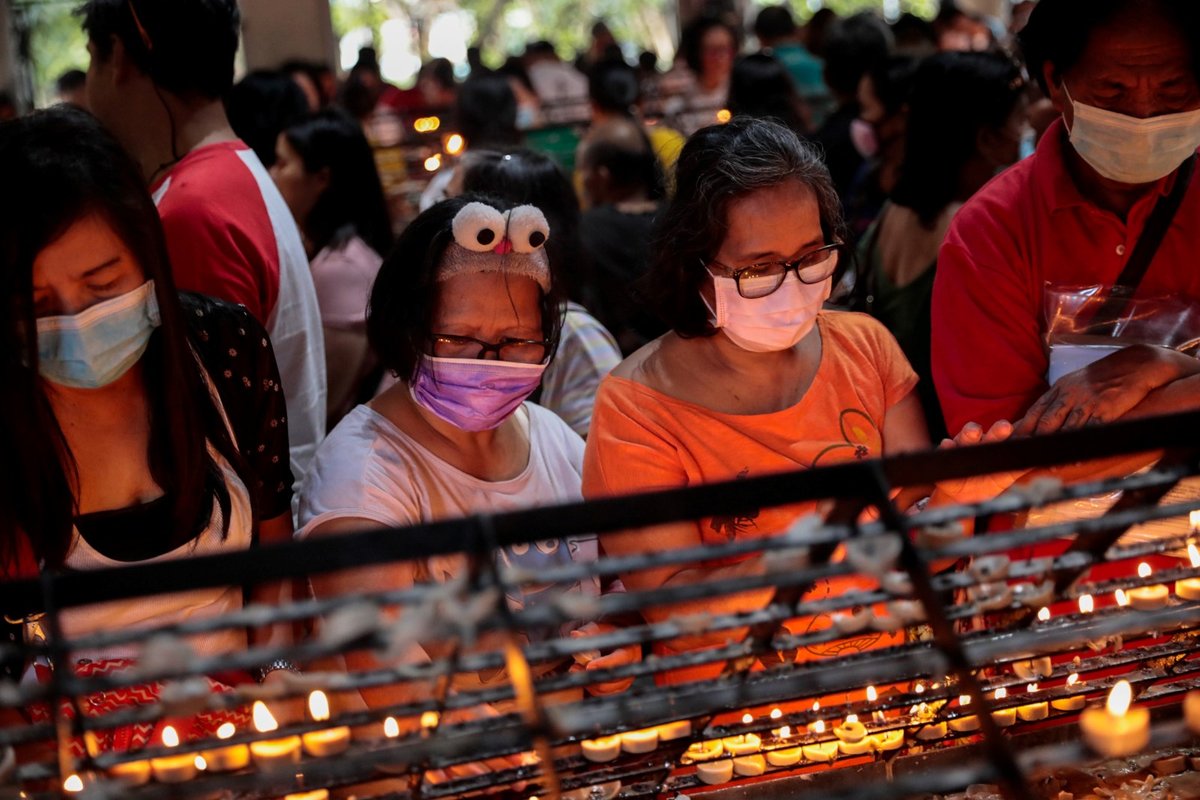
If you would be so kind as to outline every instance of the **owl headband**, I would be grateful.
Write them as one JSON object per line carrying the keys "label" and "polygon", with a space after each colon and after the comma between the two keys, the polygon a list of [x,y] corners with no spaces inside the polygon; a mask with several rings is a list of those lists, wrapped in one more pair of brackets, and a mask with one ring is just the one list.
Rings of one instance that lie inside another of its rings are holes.
{"label": "owl headband", "polygon": [[542,211],[534,206],[523,205],[504,212],[482,202],[469,202],[457,213],[452,222],[453,242],[448,246],[435,278],[440,282],[459,274],[500,272],[531,278],[547,293],[550,289],[550,273],[547,254],[544,247],[549,235],[549,225]]}

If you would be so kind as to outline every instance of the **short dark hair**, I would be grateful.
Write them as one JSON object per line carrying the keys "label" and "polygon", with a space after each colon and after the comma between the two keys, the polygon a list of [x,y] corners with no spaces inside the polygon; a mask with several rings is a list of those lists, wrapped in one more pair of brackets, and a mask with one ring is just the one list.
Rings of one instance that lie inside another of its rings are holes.
{"label": "short dark hair", "polygon": [[111,56],[113,39],[119,40],[135,65],[150,77],[155,84],[177,95],[195,95],[212,99],[222,97],[233,84],[235,55],[238,47],[240,15],[236,0],[87,0],[77,11],[98,57],[105,60]]}
{"label": "short dark hair", "polygon": [[471,76],[458,88],[455,104],[455,121],[458,133],[462,135],[470,148],[516,146],[522,137],[516,125],[517,111],[517,100],[506,76],[485,73]]}
{"label": "short dark hair", "polygon": [[[885,58],[875,63],[865,76],[869,77],[875,95],[889,116],[900,113],[908,101],[914,82],[920,60],[914,57],[905,55],[898,55]],[[955,103],[946,103],[952,107]]]}
{"label": "short dark hair", "polygon": [[754,25],[754,33],[761,43],[782,39],[794,35],[797,29],[795,21],[789,8],[785,5],[776,5],[763,8],[756,17]]}
{"label": "short dark hair", "polygon": [[703,38],[708,31],[714,28],[723,28],[730,32],[733,39],[735,51],[739,46],[740,40],[739,31],[733,26],[720,17],[710,16],[703,16],[694,20],[683,29],[680,39],[680,49],[689,68],[698,73],[702,69],[701,47]]}
{"label": "short dark hair", "polygon": [[76,222],[94,213],[104,218],[153,282],[161,320],[141,361],[150,405],[149,468],[171,506],[172,527],[161,535],[178,546],[197,536],[208,524],[216,507],[228,522],[230,498],[206,439],[233,465],[249,487],[254,485],[229,437],[189,346],[187,327],[173,281],[163,229],[139,168],[93,116],[69,105],[59,105],[0,125],[0,170],[10,191],[0,193],[0,268],[6,313],[0,316],[0,444],[6,479],[0,483],[0,576],[11,566],[18,538],[23,535],[48,568],[60,568],[69,550],[78,500],[71,487],[75,464],[37,372],[36,324],[32,298],[32,269],[37,255]]}
{"label": "short dark hair", "polygon": [[589,97],[592,103],[604,111],[626,115],[630,115],[640,96],[640,86],[636,71],[622,61],[604,61],[594,67],[589,74]]}
{"label": "short dark hair", "polygon": [[[665,196],[665,179],[659,162],[647,137],[636,120],[622,119],[592,130],[598,137],[586,143],[579,158],[579,167],[605,168],[613,185],[625,190],[642,190],[648,199],[659,200]],[[606,135],[605,126],[619,126],[628,130],[618,132],[630,135]]]}
{"label": "short dark hair", "polygon": [[677,334],[687,337],[711,335],[714,331],[699,292],[708,275],[705,267],[719,251],[728,231],[727,211],[731,201],[762,189],[779,186],[795,180],[814,192],[818,205],[822,230],[827,241],[845,241],[845,232],[840,203],[827,169],[816,149],[800,139],[794,131],[776,122],[740,116],[725,125],[710,126],[695,133],[683,148],[676,169],[676,192],[661,221],[654,243],[651,267],[643,288],[649,304]]}
{"label": "short dark hair", "polygon": [[878,16],[870,12],[861,12],[845,19],[836,19],[829,26],[824,41],[825,80],[831,90],[844,96],[854,97],[862,76],[878,62],[887,57],[892,45],[891,32]]}
{"label": "short dark hair", "polygon": [[419,74],[432,80],[444,89],[451,89],[457,86],[452,62],[445,58],[435,58],[422,65]]}
{"label": "short dark hair", "polygon": [[56,81],[56,89],[60,94],[79,90],[86,86],[86,72],[79,69],[70,69],[61,74]]}
{"label": "short dark hair", "polygon": [[1043,68],[1048,62],[1060,73],[1070,70],[1082,57],[1094,31],[1108,23],[1119,14],[1135,6],[1161,13],[1184,35],[1192,51],[1195,74],[1200,57],[1200,4],[1192,0],[1089,0],[1085,3],[1068,0],[1040,0],[1030,15],[1028,23],[1017,37],[1031,76],[1036,79],[1044,92],[1049,92]]}
{"label": "short dark hair", "polygon": [[347,113],[338,109],[325,109],[306,117],[283,132],[284,137],[300,157],[307,172],[312,173],[328,168],[331,180],[304,221],[298,219],[316,251],[330,247],[336,250],[356,235],[382,256],[390,250],[393,239],[387,205],[373,153],[361,126]]}
{"label": "short dark hair", "polygon": [[[414,380],[422,355],[428,351],[438,292],[437,273],[446,250],[453,240],[452,223],[455,216],[468,202],[480,201],[505,211],[515,205],[484,196],[468,194],[439,202],[417,216],[400,235],[394,249],[384,260],[371,291],[367,313],[367,333],[369,342],[384,368],[406,381]],[[552,359],[562,325],[563,307],[551,264],[551,291],[543,293],[541,307],[543,337],[553,343],[549,350]]]}
{"label": "short dark hair", "polygon": [[309,105],[303,90],[289,74],[282,71],[260,70],[251,73],[233,86],[225,95],[224,104],[230,124],[237,136],[252,148],[264,166],[269,167],[275,163],[275,149],[278,136],[288,127],[304,118],[309,112]]}
{"label": "short dark hair", "polygon": [[790,73],[780,61],[767,53],[755,53],[740,58],[736,61],[731,74],[727,106],[733,115],[743,115],[775,120],[801,133],[805,127],[801,115],[801,101]]}

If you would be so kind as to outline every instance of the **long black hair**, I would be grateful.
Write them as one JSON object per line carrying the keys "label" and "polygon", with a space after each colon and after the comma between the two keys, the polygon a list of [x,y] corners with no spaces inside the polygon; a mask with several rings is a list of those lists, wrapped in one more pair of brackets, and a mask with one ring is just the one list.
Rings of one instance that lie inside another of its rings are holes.
{"label": "long black hair", "polygon": [[148,458],[151,474],[171,502],[172,544],[177,546],[197,537],[209,523],[216,502],[228,526],[230,499],[219,469],[205,446],[208,439],[234,467],[242,464],[222,422],[188,342],[185,323],[171,275],[166,246],[158,215],[137,167],[93,117],[72,107],[60,106],[0,125],[0,174],[5,175],[6,191],[0,194],[0,257],[6,308],[0,322],[0,448],[7,462],[0,485],[0,575],[12,575],[22,569],[21,554],[30,552],[47,569],[62,567],[69,550],[79,501],[72,487],[78,484],[78,470],[39,376],[35,317],[32,298],[32,267],[39,252],[79,220],[95,213],[109,223],[154,284],[162,323],[153,333],[142,361],[151,418]]}
{"label": "long black hair", "polygon": [[328,168],[330,181],[305,220],[298,220],[316,251],[330,247],[337,249],[356,235],[382,256],[389,252],[393,239],[386,201],[372,150],[359,124],[346,113],[336,109],[325,109],[284,130],[283,136],[300,157],[307,172],[315,173]]}

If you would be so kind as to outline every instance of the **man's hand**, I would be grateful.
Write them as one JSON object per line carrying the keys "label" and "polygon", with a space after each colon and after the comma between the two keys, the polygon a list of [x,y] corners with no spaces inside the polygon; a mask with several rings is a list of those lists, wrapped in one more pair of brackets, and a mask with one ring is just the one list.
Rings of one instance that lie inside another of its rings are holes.
{"label": "man's hand", "polygon": [[1131,345],[1062,378],[1031,406],[1024,417],[1016,423],[1014,434],[1020,436],[1039,435],[1115,421],[1131,411],[1156,390],[1183,377],[1200,372],[1200,360],[1165,348],[1147,345]]}

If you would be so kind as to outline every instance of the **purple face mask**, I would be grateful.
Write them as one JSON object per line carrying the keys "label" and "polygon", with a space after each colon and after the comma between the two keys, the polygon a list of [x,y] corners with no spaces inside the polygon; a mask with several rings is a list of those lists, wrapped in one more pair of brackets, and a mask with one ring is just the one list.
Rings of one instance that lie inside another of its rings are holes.
{"label": "purple face mask", "polygon": [[495,429],[519,407],[538,387],[546,365],[477,359],[441,358],[424,355],[410,389],[413,399],[421,406],[439,418],[463,430],[474,432]]}

